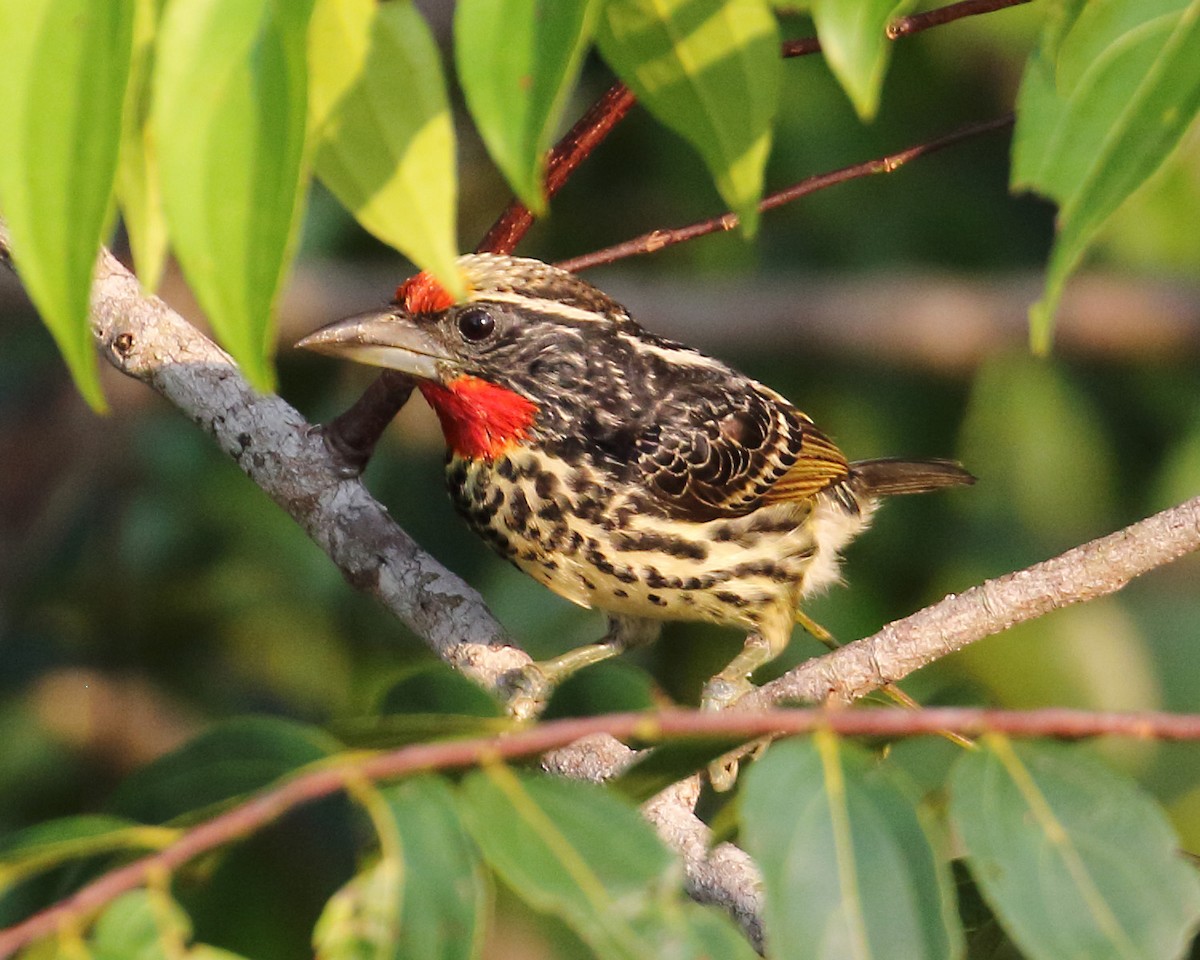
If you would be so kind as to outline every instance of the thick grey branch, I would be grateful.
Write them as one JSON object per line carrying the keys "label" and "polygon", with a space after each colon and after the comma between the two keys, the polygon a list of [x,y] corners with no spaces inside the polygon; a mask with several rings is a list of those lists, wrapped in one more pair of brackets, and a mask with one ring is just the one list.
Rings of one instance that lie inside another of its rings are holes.
{"label": "thick grey branch", "polygon": [[[488,689],[501,690],[505,674],[530,662],[527,653],[512,645],[477,593],[418,546],[394,521],[357,478],[342,477],[320,438],[300,414],[279,397],[257,394],[241,375],[232,359],[158,298],[147,295],[130,272],[105,249],[98,258],[91,298],[91,324],[100,352],[121,371],[148,384],[211,435],[223,451],[309,534],[356,588],[374,596],[432,648],[436,654]],[[0,253],[9,250],[9,235],[0,221]]]}

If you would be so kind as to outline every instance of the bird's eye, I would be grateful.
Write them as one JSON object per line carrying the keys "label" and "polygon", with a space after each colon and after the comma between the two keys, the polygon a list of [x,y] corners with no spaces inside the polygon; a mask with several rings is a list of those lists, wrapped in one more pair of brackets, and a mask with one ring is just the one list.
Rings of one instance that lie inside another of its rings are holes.
{"label": "bird's eye", "polygon": [[459,314],[457,321],[459,331],[463,338],[470,342],[479,342],[485,339],[494,332],[496,325],[495,319],[490,312],[481,307],[468,307]]}

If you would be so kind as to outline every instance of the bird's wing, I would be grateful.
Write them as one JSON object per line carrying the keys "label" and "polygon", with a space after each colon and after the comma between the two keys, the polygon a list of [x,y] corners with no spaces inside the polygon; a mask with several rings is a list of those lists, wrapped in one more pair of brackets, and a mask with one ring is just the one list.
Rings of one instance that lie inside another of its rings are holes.
{"label": "bird's wing", "polygon": [[700,404],[690,403],[685,416],[659,418],[637,441],[638,467],[657,503],[670,516],[697,522],[744,515],[767,503],[804,500],[848,475],[847,459],[803,414],[775,394],[761,387],[734,397],[709,398]]}

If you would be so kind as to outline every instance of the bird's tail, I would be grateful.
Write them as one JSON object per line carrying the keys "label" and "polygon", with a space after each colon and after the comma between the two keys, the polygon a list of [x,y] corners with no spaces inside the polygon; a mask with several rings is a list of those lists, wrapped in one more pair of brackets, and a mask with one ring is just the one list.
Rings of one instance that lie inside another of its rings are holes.
{"label": "bird's tail", "polygon": [[933,459],[927,460],[874,459],[852,462],[848,479],[856,493],[872,498],[902,494],[924,493],[954,486],[974,484],[976,478],[955,461]]}

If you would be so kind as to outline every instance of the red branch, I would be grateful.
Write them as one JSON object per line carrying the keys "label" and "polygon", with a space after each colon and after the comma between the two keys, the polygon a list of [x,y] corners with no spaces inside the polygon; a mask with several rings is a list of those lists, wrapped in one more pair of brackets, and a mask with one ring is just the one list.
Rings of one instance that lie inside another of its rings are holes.
{"label": "red branch", "polygon": [[[794,201],[809,194],[855,179],[873,175],[890,173],[912,160],[986,133],[1011,127],[1015,118],[1011,113],[993,120],[968,125],[934,140],[919,144],[890,155],[809,177],[789,187],[765,197],[759,204],[759,210],[764,212]],[[656,252],[668,246],[687,241],[715,232],[733,230],[740,221],[735,213],[729,213],[679,228],[656,229],[616,245],[556,263],[558,267],[575,273],[637,255]]]}
{"label": "red branch", "polygon": [[886,32],[889,39],[896,40],[961,18],[988,13],[1029,2],[1029,0],[960,0],[962,1],[919,14],[897,18],[888,27]]}
{"label": "red branch", "polygon": [[468,768],[489,760],[528,758],[599,733],[643,742],[694,737],[749,739],[770,735],[801,734],[824,728],[846,736],[902,737],[953,732],[972,737],[991,732],[1019,736],[1048,736],[1073,739],[1105,735],[1151,740],[1200,741],[1200,714],[1108,713],[1061,709],[1013,711],[944,707],[909,710],[887,708],[774,710],[751,713],[672,710],[655,713],[627,713],[552,721],[504,736],[413,745],[389,752],[365,756],[360,754],[337,764],[302,773],[191,829],[172,845],[103,875],[68,898],[0,932],[0,958],[99,909],[158,874],[171,873],[202,854],[248,836],[294,808],[341,791],[350,784],[391,779],[426,771]]}

